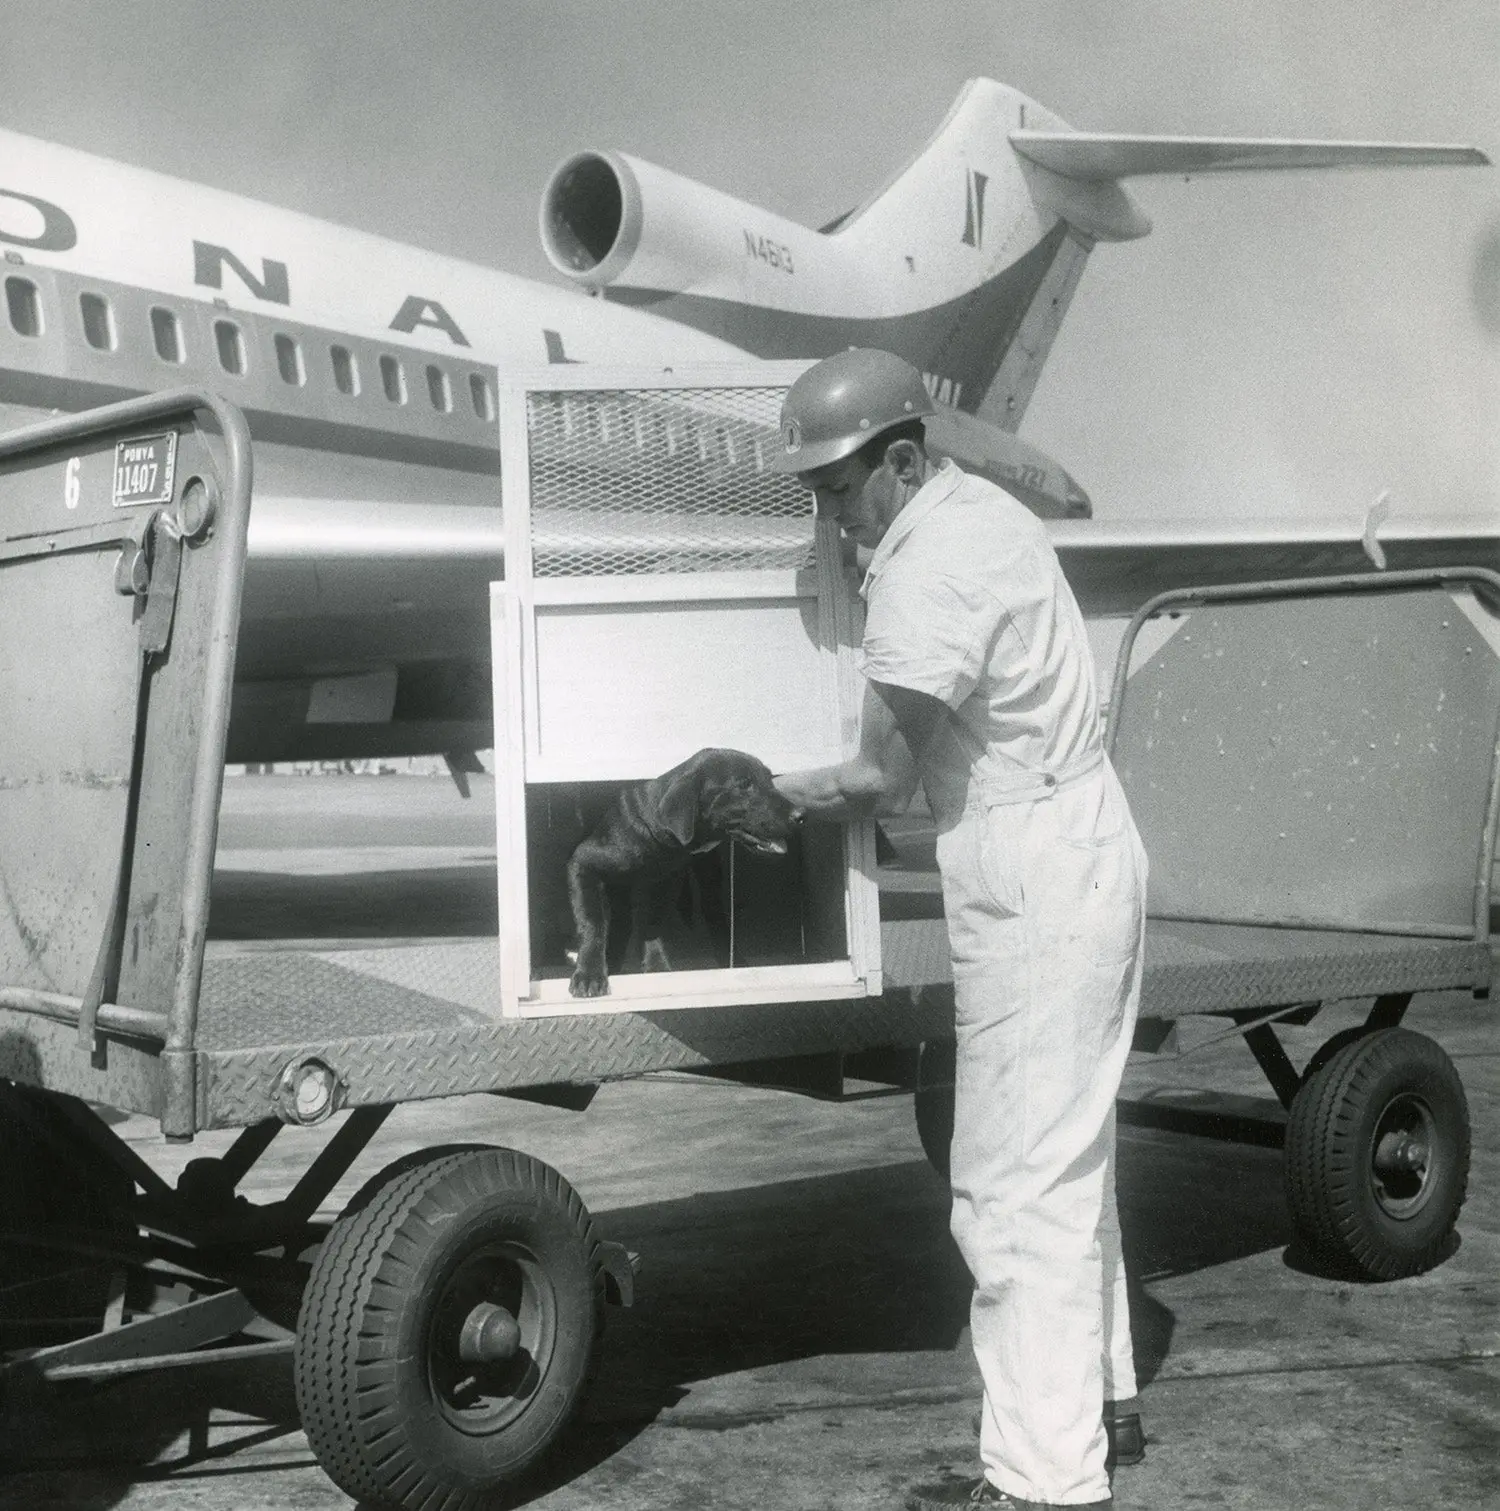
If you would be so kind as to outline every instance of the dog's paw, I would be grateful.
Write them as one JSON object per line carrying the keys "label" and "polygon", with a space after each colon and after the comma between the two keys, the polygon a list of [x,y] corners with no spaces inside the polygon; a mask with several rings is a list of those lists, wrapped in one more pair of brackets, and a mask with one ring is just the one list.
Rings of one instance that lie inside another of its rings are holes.
{"label": "dog's paw", "polygon": [[577,998],[593,998],[607,995],[609,990],[608,975],[602,971],[591,971],[580,967],[574,971],[569,983],[570,994]]}

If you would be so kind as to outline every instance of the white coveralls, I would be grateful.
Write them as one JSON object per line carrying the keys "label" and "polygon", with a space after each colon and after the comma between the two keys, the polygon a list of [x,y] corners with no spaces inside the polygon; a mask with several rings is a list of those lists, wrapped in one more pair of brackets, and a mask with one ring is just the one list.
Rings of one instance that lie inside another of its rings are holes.
{"label": "white coveralls", "polygon": [[1065,1506],[1107,1498],[1102,1401],[1136,1394],[1114,1190],[1114,1104],[1139,1005],[1146,858],[1113,769],[1104,754],[1093,667],[1081,614],[1040,521],[1005,492],[948,464],[905,505],[873,555],[863,590],[868,612],[860,667],[869,679],[930,693],[951,711],[921,763],[921,777],[933,812],[955,982],[957,1055],[952,1230],[973,1277],[972,1341],[985,1386],[980,1452],[988,1479],[1014,1496]]}

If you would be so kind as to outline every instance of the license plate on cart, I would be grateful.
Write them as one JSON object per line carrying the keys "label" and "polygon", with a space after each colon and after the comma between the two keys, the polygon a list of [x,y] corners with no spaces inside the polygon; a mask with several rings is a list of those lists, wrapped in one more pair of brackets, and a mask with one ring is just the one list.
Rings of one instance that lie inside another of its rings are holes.
{"label": "license plate on cart", "polygon": [[177,437],[176,432],[167,432],[118,442],[115,449],[112,500],[115,507],[168,503],[172,501]]}

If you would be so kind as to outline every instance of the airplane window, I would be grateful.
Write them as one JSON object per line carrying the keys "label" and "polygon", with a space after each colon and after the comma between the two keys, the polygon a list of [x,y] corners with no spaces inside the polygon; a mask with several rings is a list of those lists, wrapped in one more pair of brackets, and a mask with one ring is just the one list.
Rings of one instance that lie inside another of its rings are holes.
{"label": "airplane window", "polygon": [[283,333],[277,333],[274,339],[274,344],[280,376],[285,383],[295,386],[304,386],[306,379],[305,368],[299,343],[293,338]]}
{"label": "airplane window", "polygon": [[341,393],[356,397],[360,392],[360,378],[357,360],[350,350],[340,345],[332,345],[330,349],[331,362],[336,386]]}
{"label": "airplane window", "polygon": [[245,348],[240,328],[236,323],[219,319],[214,326],[216,343],[221,366],[226,372],[236,375],[244,375],[247,366]]}
{"label": "airplane window", "polygon": [[85,338],[89,345],[95,349],[111,351],[117,348],[117,335],[111,307],[107,298],[95,293],[86,292],[80,295],[80,310]]}
{"label": "airplane window", "polygon": [[387,354],[380,357],[380,371],[385,395],[390,402],[397,404],[406,404],[407,396],[404,374],[401,365],[397,359]]}
{"label": "airplane window", "polygon": [[13,329],[22,336],[37,337],[42,334],[43,324],[40,300],[37,286],[29,280],[18,277],[6,278],[5,290],[10,323]]}
{"label": "airplane window", "polygon": [[186,360],[180,325],[176,313],[161,307],[152,307],[150,314],[154,344],[157,355],[164,361],[179,364]]}
{"label": "airplane window", "polygon": [[452,397],[447,373],[435,365],[428,365],[426,369],[427,384],[432,407],[439,412],[447,413],[452,411]]}
{"label": "airplane window", "polygon": [[472,406],[477,417],[486,422],[493,421],[495,417],[494,397],[488,380],[484,375],[477,373],[470,374],[469,383]]}

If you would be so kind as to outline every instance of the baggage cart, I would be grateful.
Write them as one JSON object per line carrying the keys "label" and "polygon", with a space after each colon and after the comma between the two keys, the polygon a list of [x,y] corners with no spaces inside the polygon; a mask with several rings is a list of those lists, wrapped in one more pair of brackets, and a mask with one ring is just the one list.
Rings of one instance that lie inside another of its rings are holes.
{"label": "baggage cart", "polygon": [[[939,1165],[952,1004],[939,897],[927,879],[878,867],[872,826],[812,833],[770,874],[729,853],[704,863],[706,964],[663,974],[621,970],[607,999],[570,1000],[548,895],[587,804],[707,743],[737,744],[781,764],[838,758],[856,739],[858,617],[846,561],[790,482],[763,472],[786,372],[758,367],[709,375],[550,373],[512,384],[501,408],[507,571],[493,592],[499,938],[211,942],[209,899],[251,486],[251,448],[242,416],[211,394],[183,391],[42,424],[0,441],[0,704],[9,712],[0,741],[0,1293],[5,1302],[1,1388],[290,1353],[308,1441],[339,1486],[368,1502],[473,1504],[524,1479],[566,1428],[593,1374],[607,1305],[631,1300],[634,1258],[602,1236],[563,1175],[520,1151],[470,1144],[416,1151],[381,1170],[328,1226],[319,1209],[395,1104],[480,1090],[581,1107],[600,1083],[663,1070],[698,1071],[838,1098],[851,1083],[917,1092],[919,1128]],[[1473,571],[1199,592],[1148,606],[1122,651],[1111,740],[1153,859],[1141,1044],[1161,1047],[1178,1016],[1213,1012],[1247,1040],[1285,1104],[1293,1209],[1305,1235],[1333,1259],[1378,1274],[1410,1273],[1440,1258],[1461,1204],[1468,1135],[1461,1090],[1440,1051],[1395,1025],[1415,992],[1489,986],[1488,889],[1496,819],[1494,575]],[[173,1187],[106,1126],[95,1105],[148,1114],[175,1141],[209,1129],[243,1129],[223,1156],[191,1160]],[[342,1114],[344,1120],[283,1198],[252,1204],[237,1188],[280,1133]],[[1298,1074],[1280,1051],[1273,1026],[1359,995],[1377,999],[1368,1023]],[[1386,683],[1353,650],[1379,627]],[[1374,884],[1385,866],[1404,879],[1389,895]],[[604,701],[609,738],[585,721]],[[1374,605],[1374,621],[1327,618]],[[1126,687],[1132,644],[1148,648]]]}

